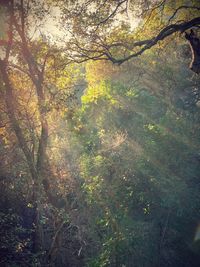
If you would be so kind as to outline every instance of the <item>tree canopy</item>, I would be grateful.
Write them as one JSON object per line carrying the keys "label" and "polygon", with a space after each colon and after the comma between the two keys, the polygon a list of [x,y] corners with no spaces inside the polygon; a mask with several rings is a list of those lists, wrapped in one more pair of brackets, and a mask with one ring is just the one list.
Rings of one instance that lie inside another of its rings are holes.
{"label": "tree canopy", "polygon": [[7,267],[15,266],[94,267],[198,267],[200,262],[199,232],[200,188],[199,176],[200,172],[200,146],[199,137],[200,123],[199,119],[200,111],[200,41],[199,37],[200,17],[200,1],[114,0],[30,0],[0,0],[0,7],[0,175],[0,265]]}

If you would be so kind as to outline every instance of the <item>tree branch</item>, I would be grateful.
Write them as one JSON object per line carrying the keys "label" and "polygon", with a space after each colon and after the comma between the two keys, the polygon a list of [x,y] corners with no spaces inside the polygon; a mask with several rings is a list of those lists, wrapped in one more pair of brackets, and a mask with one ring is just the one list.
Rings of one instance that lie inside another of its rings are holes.
{"label": "tree branch", "polygon": [[184,6],[180,6],[177,8],[169,19],[169,22],[171,22],[171,20],[175,17],[179,10],[184,9],[193,9],[200,10],[200,7],[193,6],[189,6],[183,5]]}
{"label": "tree branch", "polygon": [[200,25],[200,17],[197,17],[189,21],[180,23],[178,24],[172,24],[167,26],[161,30],[159,34],[151,39],[137,42],[133,43],[132,47],[143,46],[140,50],[134,53],[133,53],[126,57],[121,59],[117,59],[113,57],[114,58],[109,58],[113,63],[120,64],[124,63],[124,62],[129,60],[142,54],[147,50],[151,48],[157,44],[158,42],[163,40],[167,37],[177,32],[181,32],[181,33],[195,26]]}

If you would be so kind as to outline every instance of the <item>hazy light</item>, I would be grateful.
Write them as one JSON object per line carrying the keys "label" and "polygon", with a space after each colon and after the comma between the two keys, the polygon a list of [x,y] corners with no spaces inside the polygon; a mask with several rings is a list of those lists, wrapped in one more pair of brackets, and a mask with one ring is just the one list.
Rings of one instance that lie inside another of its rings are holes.
{"label": "hazy light", "polygon": [[200,224],[199,224],[196,230],[195,237],[194,236],[194,241],[196,241],[200,240]]}

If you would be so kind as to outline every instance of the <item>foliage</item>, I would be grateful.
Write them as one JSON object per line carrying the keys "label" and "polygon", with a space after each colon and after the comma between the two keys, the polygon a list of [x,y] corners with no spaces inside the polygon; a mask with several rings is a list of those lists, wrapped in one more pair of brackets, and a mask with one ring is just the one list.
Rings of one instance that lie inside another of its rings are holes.
{"label": "foliage", "polygon": [[[0,265],[4,266],[105,267],[198,267],[200,262],[199,235],[200,185],[199,181],[200,167],[199,163],[200,97],[199,76],[188,70],[188,64],[191,57],[189,47],[181,33],[199,24],[199,5],[198,1],[149,1],[99,1],[93,0],[83,1],[60,0],[56,1],[0,1],[3,27],[0,33],[1,56],[0,61],[0,240]],[[61,37],[48,36],[44,24],[54,12],[62,21]],[[198,41],[198,28],[194,30]],[[120,63],[119,67],[111,63]],[[34,34],[34,26],[38,27]]]}
{"label": "foliage", "polygon": [[[165,99],[161,99],[146,88],[142,89],[143,78],[135,87],[121,84],[120,79],[116,81],[106,81],[107,85],[104,89],[104,101],[101,100],[102,96],[101,90],[98,91],[98,95],[92,93],[91,88],[86,91],[83,100],[83,106],[78,118],[79,123],[88,123],[84,125],[84,132],[78,132],[83,149],[80,166],[82,175],[84,179],[83,188],[87,195],[89,205],[93,210],[94,222],[98,228],[100,248],[97,252],[97,258],[89,262],[89,266],[133,266],[133,260],[136,266],[153,266],[157,264],[173,266],[186,266],[194,264],[198,257],[194,253],[193,249],[188,247],[188,243],[192,243],[193,235],[191,225],[198,220],[197,210],[199,209],[198,190],[195,183],[199,173],[198,154],[198,137],[194,128],[196,124],[196,117],[198,110],[194,113],[191,105],[186,111],[166,103]],[[94,84],[101,89],[102,80]],[[110,98],[117,99],[114,104],[110,102]],[[179,243],[185,244],[185,248],[179,247]],[[164,68],[171,70],[172,66],[168,65]],[[185,229],[188,229],[188,236],[185,235]],[[170,78],[165,80],[166,87]],[[102,113],[102,106],[107,112]],[[189,258],[186,260],[185,252]],[[177,245],[179,249],[174,250]],[[88,121],[92,120],[92,124]]]}

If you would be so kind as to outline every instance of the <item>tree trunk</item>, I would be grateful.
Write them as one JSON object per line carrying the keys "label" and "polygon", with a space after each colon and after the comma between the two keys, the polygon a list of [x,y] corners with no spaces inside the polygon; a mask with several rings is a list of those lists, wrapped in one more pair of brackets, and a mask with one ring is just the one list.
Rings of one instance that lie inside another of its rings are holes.
{"label": "tree trunk", "polygon": [[0,71],[5,88],[5,102],[9,119],[12,127],[17,138],[19,145],[23,152],[25,156],[26,161],[29,168],[30,174],[34,184],[33,187],[33,200],[35,207],[36,214],[35,215],[35,219],[33,223],[35,226],[34,247],[34,251],[37,252],[43,249],[43,245],[42,236],[43,235],[40,221],[41,207],[42,185],[40,181],[40,175],[37,170],[34,163],[34,159],[32,154],[28,147],[27,143],[22,130],[19,123],[18,119],[16,117],[16,104],[15,99],[13,93],[13,88],[9,76],[6,62],[0,59]]}

